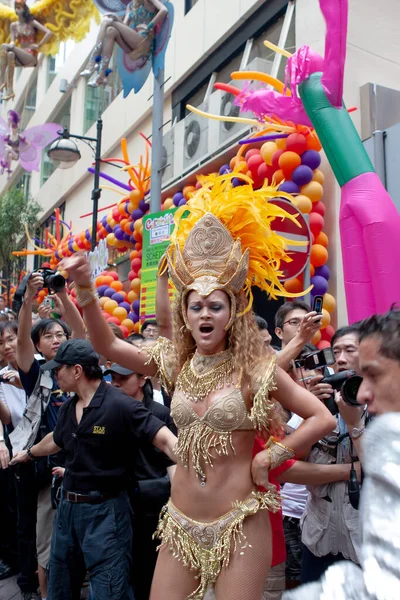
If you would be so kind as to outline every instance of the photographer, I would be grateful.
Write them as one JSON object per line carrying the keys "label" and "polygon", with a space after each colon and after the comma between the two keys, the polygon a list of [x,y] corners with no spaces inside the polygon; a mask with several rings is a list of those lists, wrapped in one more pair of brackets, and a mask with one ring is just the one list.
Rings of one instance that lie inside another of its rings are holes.
{"label": "photographer", "polygon": [[[302,541],[304,546],[302,558],[302,583],[316,581],[330,565],[340,560],[347,559],[357,563],[360,540],[359,533],[359,513],[350,503],[348,491],[348,482],[343,481],[322,486],[310,486],[308,499],[302,522]],[[352,443],[362,434],[364,428],[352,428],[349,433],[345,422],[340,415],[336,414],[337,426],[331,434],[316,444],[308,457],[308,461],[319,464],[350,464],[355,453]],[[335,373],[351,370],[359,372],[358,352],[359,340],[359,329],[355,326],[340,328],[332,339],[332,349],[336,360]],[[332,412],[339,412],[334,399],[334,391],[332,386],[323,382],[323,375],[316,375],[310,381],[309,390],[332,408]],[[362,407],[358,409],[349,409],[357,412],[360,418],[363,411]]]}
{"label": "photographer", "polygon": [[[47,361],[53,359],[61,343],[70,337],[71,330],[65,322],[52,319],[42,319],[35,324],[31,333],[33,299],[44,284],[42,274],[34,271],[28,279],[23,303],[19,315],[19,323],[17,341],[17,361],[21,382],[28,397],[26,412],[10,436],[14,454],[25,449],[31,444],[39,441],[55,428],[60,407],[68,397],[60,389],[51,371],[41,372],[39,363],[35,358],[35,353],[39,352]],[[36,592],[38,583],[36,571],[38,571],[42,599],[47,596],[46,569],[49,557],[54,512],[51,503],[51,468],[60,464],[58,456],[56,460],[45,458],[35,463],[19,465],[16,470],[16,480],[18,515],[17,533],[21,565],[21,573],[18,579],[18,584],[25,600],[37,600]],[[72,326],[72,337],[85,337],[85,331],[83,322],[78,311],[68,296],[65,288],[57,292],[59,302],[57,310],[64,311],[64,319]]]}

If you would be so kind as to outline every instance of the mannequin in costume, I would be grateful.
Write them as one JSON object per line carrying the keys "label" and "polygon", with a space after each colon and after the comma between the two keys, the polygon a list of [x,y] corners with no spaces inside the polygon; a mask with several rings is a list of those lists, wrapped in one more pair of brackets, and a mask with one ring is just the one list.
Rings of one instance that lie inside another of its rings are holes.
{"label": "mannequin in costume", "polygon": [[[15,66],[22,67],[33,67],[37,66],[37,62],[38,52],[41,46],[47,42],[53,34],[50,30],[34,19],[29,8],[24,1],[17,1],[15,4],[15,11],[18,17],[18,21],[11,24],[10,29],[11,42],[8,44],[3,44],[1,48],[0,83],[0,90],[7,90],[3,96],[3,100],[13,99],[15,96],[13,89],[13,82]],[[36,44],[36,36],[38,31],[44,33],[44,36],[40,42]]]}
{"label": "mannequin in costume", "polygon": [[99,63],[99,70],[97,75],[87,83],[92,87],[97,87],[105,83],[108,73],[109,62],[112,56],[115,44],[119,45],[125,53],[129,54],[132,60],[148,57],[152,50],[154,37],[154,29],[157,24],[162,22],[168,11],[161,0],[135,0],[127,5],[125,16],[123,20],[115,14],[107,14],[103,19],[95,46],[92,52],[88,66],[81,74],[84,77],[91,77]]}
{"label": "mannequin in costume", "polygon": [[[251,285],[258,285],[274,297],[287,294],[278,279],[280,261],[288,259],[283,238],[271,230],[270,223],[276,217],[290,217],[282,210],[268,203],[268,199],[283,194],[268,186],[254,192],[250,179],[237,173],[203,178],[203,185],[176,215],[176,227],[166,256],[169,274],[178,292],[171,314],[167,297],[168,273],[165,267],[160,272],[157,291],[157,319],[163,335],[152,348],[137,348],[115,338],[101,314],[86,257],[77,256],[64,260],[60,265],[75,283],[77,295],[91,339],[98,352],[106,351],[109,358],[147,376],[158,375],[167,391],[172,395],[171,413],[178,429],[178,442],[176,446],[177,468],[172,484],[170,501],[162,512],[157,532],[161,543],[150,600],[167,600],[202,599],[208,586],[214,584],[217,600],[252,600],[260,598],[271,560],[271,535],[268,511],[279,509],[279,498],[268,482],[268,471],[296,454],[308,452],[309,447],[334,426],[334,420],[324,406],[310,393],[293,382],[276,364],[276,357],[266,353],[251,312]],[[276,401],[306,419],[303,426],[283,439]],[[251,461],[256,431],[261,431],[269,446]],[[234,188],[231,182],[233,177],[241,177],[247,184]],[[257,484],[269,490],[263,493],[257,491]],[[281,441],[271,436],[275,433]]]}
{"label": "mannequin in costume", "polygon": [[72,39],[81,41],[89,30],[92,19],[98,14],[95,6],[87,0],[41,0],[29,8],[24,0],[17,0],[14,5],[15,11],[0,1],[0,88],[3,92],[3,100],[14,99],[13,80],[15,66],[22,67],[37,67],[38,55],[40,50],[45,54],[56,54],[60,42]]}
{"label": "mannequin in costume", "polygon": [[18,125],[20,121],[19,114],[15,111],[8,111],[8,123],[10,127],[10,131],[5,138],[4,155],[0,163],[0,174],[3,174],[6,169],[9,178],[13,170],[11,168],[13,160],[18,161],[20,154],[19,147],[21,142],[26,142],[25,138],[18,132]]}

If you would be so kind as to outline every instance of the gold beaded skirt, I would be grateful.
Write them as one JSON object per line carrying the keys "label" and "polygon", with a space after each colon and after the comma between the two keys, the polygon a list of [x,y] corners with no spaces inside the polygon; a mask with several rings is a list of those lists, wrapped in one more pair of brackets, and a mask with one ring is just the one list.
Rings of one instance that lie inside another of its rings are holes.
{"label": "gold beaded skirt", "polygon": [[188,517],[175,507],[171,500],[162,510],[155,537],[161,539],[161,545],[167,545],[174,557],[180,560],[183,564],[196,572],[195,578],[200,580],[198,588],[189,596],[187,600],[202,600],[209,585],[214,585],[222,568],[228,567],[231,554],[236,551],[243,553],[246,547],[251,547],[243,532],[243,521],[248,516],[256,514],[259,510],[266,509],[274,512],[280,509],[280,497],[276,491],[270,490],[264,493],[254,491],[251,496],[244,501],[235,501],[230,511],[212,522],[199,522]]}

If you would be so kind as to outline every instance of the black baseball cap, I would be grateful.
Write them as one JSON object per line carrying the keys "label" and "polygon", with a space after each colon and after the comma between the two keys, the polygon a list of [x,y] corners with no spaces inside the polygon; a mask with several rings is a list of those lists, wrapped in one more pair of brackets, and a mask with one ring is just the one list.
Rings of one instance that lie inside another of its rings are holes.
{"label": "black baseball cap", "polygon": [[124,367],[120,365],[115,363],[111,367],[104,371],[104,375],[114,374],[113,373],[123,376],[127,376],[137,373],[133,370],[131,370]]}
{"label": "black baseball cap", "polygon": [[70,339],[62,343],[58,349],[55,358],[41,365],[42,370],[50,370],[55,369],[63,365],[99,366],[99,356],[95,351],[92,345],[88,340],[82,339]]}

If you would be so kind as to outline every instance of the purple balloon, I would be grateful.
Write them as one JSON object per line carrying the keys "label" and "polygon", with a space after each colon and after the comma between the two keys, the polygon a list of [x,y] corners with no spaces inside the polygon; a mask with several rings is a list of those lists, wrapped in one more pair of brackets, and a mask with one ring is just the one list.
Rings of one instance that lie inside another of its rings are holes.
{"label": "purple balloon", "polygon": [[300,165],[293,171],[292,176],[292,180],[300,187],[309,183],[312,179],[313,173],[310,167],[305,165]]}
{"label": "purple balloon", "polygon": [[108,217],[104,216],[101,221],[101,222],[104,228],[105,226],[106,228],[107,222],[107,218]]}
{"label": "purple balloon", "polygon": [[142,199],[139,203],[139,209],[144,213],[146,213],[147,212],[149,208],[149,204],[143,200]]}
{"label": "purple balloon", "polygon": [[133,312],[138,314],[140,310],[140,300],[136,299],[132,304],[132,308]]}
{"label": "purple balloon", "polygon": [[91,234],[89,230],[90,229],[86,229],[85,234],[85,238],[89,241],[91,241]]}
{"label": "purple balloon", "polygon": [[179,206],[179,202],[184,198],[184,196],[182,192],[178,192],[174,194],[173,198],[173,202],[175,206]]}
{"label": "purple balloon", "polygon": [[221,175],[227,174],[232,172],[231,168],[230,168],[229,164],[225,164],[220,168],[219,173]]}
{"label": "purple balloon", "polygon": [[107,233],[111,233],[113,232],[113,228],[106,222],[106,225],[103,227],[106,229]]}
{"label": "purple balloon", "polygon": [[129,314],[130,311],[130,304],[128,302],[124,301],[120,303],[119,302],[119,306],[126,309]]}
{"label": "purple balloon", "polygon": [[106,290],[110,288],[109,287],[108,285],[102,285],[97,288],[97,293],[98,291],[99,296],[103,296],[104,295]]}
{"label": "purple balloon", "polygon": [[314,296],[315,295],[324,295],[328,290],[328,284],[327,280],[323,277],[318,275],[313,275],[315,276],[311,278],[310,283],[314,286],[312,291]]}
{"label": "purple balloon", "polygon": [[111,299],[116,301],[119,305],[122,302],[124,302],[124,295],[120,294],[119,292],[115,292],[115,290],[114,289],[114,293],[111,297]]}
{"label": "purple balloon", "polygon": [[232,185],[233,187],[237,187],[243,185],[247,184],[246,183],[243,179],[235,177],[232,180]]}
{"label": "purple balloon", "polygon": [[301,155],[302,165],[308,166],[312,170],[316,169],[320,166],[321,160],[320,154],[317,151],[313,150],[307,150]]}
{"label": "purple balloon", "polygon": [[127,242],[130,242],[130,238],[131,238],[130,234],[128,234],[124,232],[123,240]]}
{"label": "purple balloon", "polygon": [[139,315],[134,312],[130,312],[128,316],[134,323],[137,323],[139,320]]}
{"label": "purple balloon", "polygon": [[329,267],[325,264],[323,266],[315,268],[315,276],[320,276],[326,279],[327,280],[329,280],[331,274],[330,271]]}
{"label": "purple balloon", "polygon": [[104,291],[103,296],[105,296],[111,299],[114,294],[116,293],[114,289],[110,287],[106,287],[108,288]]}
{"label": "purple balloon", "polygon": [[114,230],[114,234],[116,238],[117,239],[121,241],[123,240],[124,232],[119,226],[116,226]]}
{"label": "purple balloon", "polygon": [[142,218],[144,213],[139,209],[135,209],[132,213],[132,220],[135,221]]}
{"label": "purple balloon", "polygon": [[187,202],[185,198],[182,198],[179,203],[179,207],[180,206],[186,205]]}
{"label": "purple balloon", "polygon": [[290,194],[299,193],[299,188],[297,184],[292,181],[285,181],[279,186],[278,190],[281,191],[285,192]]}
{"label": "purple balloon", "polygon": [[59,261],[60,257],[58,251],[55,252],[55,256]]}
{"label": "purple balloon", "polygon": [[70,239],[68,242],[68,248],[70,252],[74,252],[73,245],[73,239]]}

